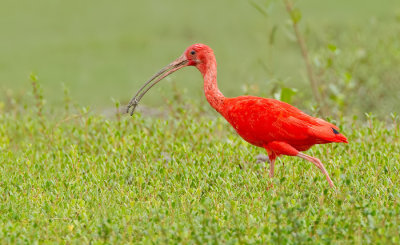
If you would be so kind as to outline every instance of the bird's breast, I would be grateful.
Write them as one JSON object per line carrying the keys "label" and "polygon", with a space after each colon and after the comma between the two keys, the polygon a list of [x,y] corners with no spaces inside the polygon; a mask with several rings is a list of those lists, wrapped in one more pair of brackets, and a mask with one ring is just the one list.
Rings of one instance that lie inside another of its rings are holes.
{"label": "bird's breast", "polygon": [[221,113],[225,118],[232,126],[235,130],[243,139],[252,144],[261,147],[267,143],[274,140],[270,136],[270,127],[272,120],[268,116],[268,111],[264,108],[262,109],[250,101],[251,102],[245,103],[238,103],[226,106]]}

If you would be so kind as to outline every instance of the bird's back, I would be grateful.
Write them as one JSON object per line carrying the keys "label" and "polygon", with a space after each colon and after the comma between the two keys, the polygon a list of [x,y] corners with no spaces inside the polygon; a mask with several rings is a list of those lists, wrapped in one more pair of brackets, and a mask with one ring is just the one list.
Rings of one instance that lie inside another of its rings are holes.
{"label": "bird's back", "polygon": [[334,142],[347,142],[346,137],[339,133],[338,128],[334,125],[319,118],[311,117],[295,107],[281,101],[273,99],[250,96],[241,96],[234,98],[227,98],[224,102],[223,109],[221,113],[226,119],[244,139],[250,143],[261,147],[273,141],[280,141],[288,143],[300,151],[306,150],[313,145]]}

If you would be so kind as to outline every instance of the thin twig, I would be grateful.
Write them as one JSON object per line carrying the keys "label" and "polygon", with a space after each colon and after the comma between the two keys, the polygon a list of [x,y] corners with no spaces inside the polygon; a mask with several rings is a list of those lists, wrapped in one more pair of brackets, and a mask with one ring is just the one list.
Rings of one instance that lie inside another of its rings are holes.
{"label": "thin twig", "polygon": [[324,106],[324,102],[321,97],[320,92],[319,94],[318,87],[319,81],[315,78],[312,67],[309,57],[308,52],[305,41],[302,35],[299,30],[298,25],[299,18],[297,20],[293,9],[293,5],[290,0],[283,0],[286,7],[286,9],[291,18],[293,24],[293,28],[297,39],[297,41],[300,47],[302,55],[306,65],[307,72],[310,82],[313,94],[316,101],[321,107],[321,111],[323,115],[326,115]]}

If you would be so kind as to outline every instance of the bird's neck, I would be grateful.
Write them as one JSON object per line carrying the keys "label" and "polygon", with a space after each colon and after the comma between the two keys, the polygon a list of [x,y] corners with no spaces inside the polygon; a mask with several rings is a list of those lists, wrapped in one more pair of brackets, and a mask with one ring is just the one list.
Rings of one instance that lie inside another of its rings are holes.
{"label": "bird's neck", "polygon": [[197,67],[202,74],[204,79],[204,90],[206,98],[209,103],[213,108],[219,112],[221,111],[223,103],[224,103],[225,97],[220,91],[218,88],[217,81],[217,64],[214,56],[212,54],[209,58],[208,56],[207,62],[199,64]]}

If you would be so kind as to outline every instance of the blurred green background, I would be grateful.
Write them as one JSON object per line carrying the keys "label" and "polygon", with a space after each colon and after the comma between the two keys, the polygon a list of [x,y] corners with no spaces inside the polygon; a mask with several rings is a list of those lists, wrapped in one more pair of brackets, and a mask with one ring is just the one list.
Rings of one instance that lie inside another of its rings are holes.
{"label": "blurred green background", "polygon": [[[113,106],[112,98],[125,104],[136,91],[151,75],[176,58],[191,44],[199,42],[207,44],[213,48],[217,57],[220,90],[227,96],[236,96],[245,94],[273,97],[284,87],[298,89],[291,102],[302,109],[314,105],[302,58],[282,1],[209,0],[199,1],[174,0],[170,1],[76,1],[46,0],[24,1],[1,0],[0,13],[0,86],[2,99],[21,96],[30,91],[29,74],[33,72],[38,75],[48,103],[61,107],[63,93],[62,84],[69,88],[74,101],[82,105],[88,105],[98,110]],[[347,115],[360,114],[371,112],[381,116],[400,110],[400,40],[400,0],[375,1],[351,0],[304,0],[295,2],[302,14],[300,28],[305,37],[316,73],[322,82],[320,86],[328,104]],[[201,75],[193,68],[187,68],[175,74],[144,97],[143,104],[154,106],[162,105],[165,98],[170,98],[174,86],[178,87],[192,98],[204,101]],[[254,5],[262,9],[261,13]]]}

